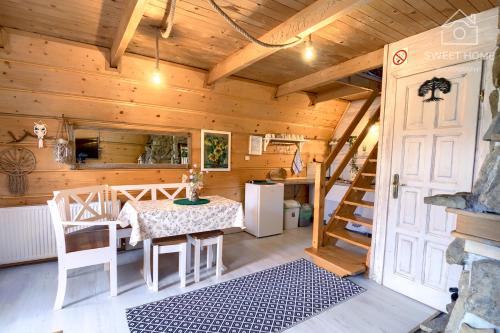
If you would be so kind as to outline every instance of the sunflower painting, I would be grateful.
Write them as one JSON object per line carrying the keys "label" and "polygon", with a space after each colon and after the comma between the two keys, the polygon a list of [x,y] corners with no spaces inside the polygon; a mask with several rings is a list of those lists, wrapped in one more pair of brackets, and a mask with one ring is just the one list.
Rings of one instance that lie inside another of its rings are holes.
{"label": "sunflower painting", "polygon": [[202,130],[201,137],[202,170],[213,171],[230,171],[231,149],[231,133],[218,131]]}

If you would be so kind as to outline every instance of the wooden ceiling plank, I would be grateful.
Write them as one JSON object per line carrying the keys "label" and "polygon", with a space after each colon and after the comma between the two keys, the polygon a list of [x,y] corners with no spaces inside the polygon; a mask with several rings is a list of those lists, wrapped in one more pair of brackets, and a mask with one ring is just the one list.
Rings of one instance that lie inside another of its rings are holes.
{"label": "wooden ceiling plank", "polygon": [[[36,25],[31,25],[27,27],[19,24],[20,20],[18,14],[4,13],[1,14],[2,24],[6,27],[13,28],[30,32],[48,35],[51,36],[75,41],[100,46],[109,47],[111,44],[111,39],[104,36],[99,36],[94,33],[85,31],[53,26],[53,20],[42,20],[39,18],[32,18],[37,21]],[[76,36],[71,39],[70,36]]]}
{"label": "wooden ceiling plank", "polygon": [[132,39],[139,24],[147,5],[148,0],[129,0],[126,7],[125,7],[111,48],[110,59],[110,63],[111,67],[117,67],[117,66],[129,43]]}
{"label": "wooden ceiling plank", "polygon": [[414,20],[427,29],[437,28],[438,24],[405,2],[400,0],[382,0],[394,8],[398,10]]}
{"label": "wooden ceiling plank", "polygon": [[[458,10],[446,1],[425,0],[427,3],[429,5],[437,10],[442,13],[446,20],[434,18],[433,19],[432,15],[426,14],[421,8],[420,11],[423,12],[427,16],[431,18],[439,25],[441,25],[446,22],[447,19],[453,15]],[[463,18],[461,17],[457,17],[457,19],[459,18]]]}
{"label": "wooden ceiling plank", "polygon": [[[122,10],[121,1],[120,3],[109,1],[103,2],[102,0],[94,1],[89,0],[84,2],[80,1],[74,1],[54,0],[50,1],[28,0],[9,0],[9,2],[3,0],[2,7],[7,5],[17,8],[29,8],[29,11],[35,14],[41,14],[40,9],[44,8],[53,13],[65,14],[69,15],[77,11],[83,12],[87,15],[92,16],[99,16],[105,13],[105,17],[110,16],[114,16],[119,17],[115,13]],[[81,19],[85,19],[84,15]]]}
{"label": "wooden ceiling plank", "polygon": [[281,4],[296,10],[299,11],[305,8],[307,6],[302,3],[294,0],[276,0],[276,2],[281,3]]}
{"label": "wooden ceiling plank", "polygon": [[[263,41],[276,44],[293,42],[297,37],[304,37],[326,26],[347,13],[360,4],[366,2],[363,0],[346,0],[334,2],[326,0],[320,0],[307,7],[259,38]],[[211,84],[220,79],[229,76],[267,56],[278,51],[276,48],[264,48],[252,43],[233,54],[212,68],[209,73],[207,79],[207,83]]]}
{"label": "wooden ceiling plank", "polygon": [[385,24],[380,22],[375,19],[364,14],[357,10],[353,10],[348,16],[373,28],[391,37],[396,41],[398,41],[405,38],[405,35],[393,29]]}
{"label": "wooden ceiling plank", "polygon": [[366,24],[355,19],[348,15],[347,15],[339,20],[340,21],[346,24],[363,32],[363,33],[378,37],[380,39],[387,43],[391,43],[397,41],[398,39],[392,37]]}
{"label": "wooden ceiling plank", "polygon": [[[442,25],[448,18],[448,17],[442,14],[441,11],[437,10],[432,6],[424,1],[422,0],[404,0],[408,3],[413,7],[424,14],[428,17],[435,21],[438,25]],[[433,0],[432,3],[439,3],[444,2],[446,1],[442,0],[437,1]]]}
{"label": "wooden ceiling plank", "polygon": [[385,46],[385,41],[377,37],[370,34],[363,34],[363,32],[339,20],[332,23],[329,27],[333,27],[337,28],[341,32],[347,34],[349,38],[356,39],[363,43],[364,45],[369,47],[370,51],[375,49],[380,46]]}
{"label": "wooden ceiling plank", "polygon": [[[318,44],[318,39],[316,39],[315,46],[322,52],[318,52],[316,59],[305,67],[300,48],[290,49],[285,52],[278,52],[262,60],[255,64],[244,69],[235,75],[238,76],[279,85],[293,80],[328,67],[333,64],[340,63],[360,55],[360,53],[351,54],[350,56],[342,57],[336,51],[336,47],[331,44]],[[290,70],[292,67],[294,70]]]}
{"label": "wooden ceiling plank", "polygon": [[304,91],[328,84],[338,80],[355,74],[361,72],[373,69],[382,66],[384,50],[380,49],[364,55],[330,67],[303,77],[286,83],[279,86],[277,90],[276,97],[284,96],[297,91]]}
{"label": "wooden ceiling plank", "polygon": [[[289,7],[283,5],[274,1],[256,0],[240,0],[231,5],[237,8],[242,8],[253,13],[259,13],[282,22],[286,20],[293,15],[296,14],[297,10],[294,10]],[[221,5],[224,3],[222,1]]]}
{"label": "wooden ceiling plank", "polygon": [[[198,13],[193,11],[188,8],[184,8],[179,4],[176,8],[176,16],[183,16],[190,19],[195,26],[198,22],[202,22],[206,24],[211,25],[213,29],[218,29],[225,32],[226,35],[230,35],[239,39],[246,40],[243,36],[232,29],[223,21],[219,21],[217,17],[210,15],[218,15],[207,10],[202,10]],[[255,34],[261,34],[268,30],[260,27],[257,27],[242,21],[237,21],[241,26],[250,33]],[[178,19],[177,17],[174,21],[174,25]],[[180,4],[183,4],[181,1]]]}
{"label": "wooden ceiling plank", "polygon": [[356,56],[369,52],[384,46],[386,43],[379,38],[364,34],[360,31],[342,22],[336,21],[317,32],[315,35],[334,42],[349,48],[353,51]]}
{"label": "wooden ceiling plank", "polygon": [[[402,34],[406,37],[414,35],[416,30],[415,28],[404,24],[388,16],[385,12],[381,11],[377,8],[376,8],[369,5],[365,6],[359,7],[359,11],[363,13],[366,16],[372,17],[374,19],[396,30]],[[424,31],[422,28],[419,32]]]}
{"label": "wooden ceiling plank", "polygon": [[389,5],[389,4],[382,0],[374,0],[368,5],[376,10],[385,14],[399,24],[406,26],[411,29],[413,34],[415,34],[415,32],[419,32],[429,30],[418,21],[416,21],[405,14],[393,6]]}
{"label": "wooden ceiling plank", "polygon": [[459,9],[466,13],[466,15],[469,15],[477,13],[478,11],[469,1],[465,0],[453,0],[448,2],[458,10]]}
{"label": "wooden ceiling plank", "polygon": [[[248,43],[246,39],[229,26],[220,15],[215,12],[210,8],[206,8],[186,1],[180,1],[177,5],[176,13],[181,12],[186,16],[191,17],[193,22],[203,21],[220,29],[224,29],[227,34],[234,36],[238,35]],[[269,26],[255,20],[250,20],[241,14],[235,13],[231,13],[231,17],[237,21],[240,26],[254,36],[262,35],[274,27],[275,26]],[[202,5],[210,7],[209,5],[203,2]]]}
{"label": "wooden ceiling plank", "polygon": [[[235,6],[233,9],[221,7],[232,19],[237,21],[239,25],[242,22],[267,31],[282,22],[265,16],[258,16],[260,15],[245,10],[244,13],[240,13]],[[224,19],[216,12],[206,0],[184,0],[179,2],[179,6],[187,9],[196,14],[200,14],[201,12],[212,19],[218,24],[228,26]]]}
{"label": "wooden ceiling plank", "polygon": [[470,4],[473,6],[480,12],[487,10],[492,8],[492,7],[488,0],[469,0]]}
{"label": "wooden ceiling plank", "polygon": [[[2,4],[2,12],[0,12],[0,16],[11,14],[20,17],[39,20],[52,23],[53,24],[59,24],[70,29],[86,29],[95,33],[97,28],[104,28],[99,26],[100,13],[89,13],[86,10],[86,15],[76,21],[72,16],[75,11],[84,11],[76,7],[74,12],[66,8],[63,10],[55,10],[53,8],[36,4],[23,3],[15,4],[5,3],[7,4]],[[100,23],[105,27],[114,25],[113,22],[117,17],[110,16],[112,17],[105,16]]]}

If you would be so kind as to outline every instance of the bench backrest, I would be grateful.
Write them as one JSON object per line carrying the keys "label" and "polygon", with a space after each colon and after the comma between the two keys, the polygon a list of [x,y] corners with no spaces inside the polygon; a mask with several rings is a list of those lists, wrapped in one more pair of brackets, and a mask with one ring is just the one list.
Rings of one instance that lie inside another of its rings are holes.
{"label": "bench backrest", "polygon": [[[172,200],[176,198],[185,190],[187,190],[188,183],[166,183],[164,184],[151,184],[129,185],[125,185],[109,186],[112,202],[116,202],[119,198],[119,196],[124,196],[125,198],[134,202],[138,202],[142,199],[147,198],[150,200],[158,200],[158,197],[162,195],[167,199]],[[115,204],[112,216],[116,218],[119,213],[119,208]]]}
{"label": "bench backrest", "polygon": [[58,256],[66,253],[66,246],[65,239],[66,234],[88,227],[81,224],[77,226],[65,226],[62,222],[88,222],[105,221],[110,220],[113,208],[109,200],[109,189],[107,185],[100,185],[56,191],[54,191],[54,198],[48,201],[49,208],[52,219],[56,240]]}

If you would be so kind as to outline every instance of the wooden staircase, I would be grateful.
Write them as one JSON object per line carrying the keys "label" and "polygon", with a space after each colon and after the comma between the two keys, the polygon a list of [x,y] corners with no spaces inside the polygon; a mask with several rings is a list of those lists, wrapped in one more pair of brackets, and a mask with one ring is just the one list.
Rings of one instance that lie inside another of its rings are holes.
{"label": "wooden staircase", "polygon": [[[379,120],[380,108],[370,117],[367,123],[347,153],[341,161],[328,181],[325,177],[326,170],[333,162],[349,138],[359,122],[366,113],[378,94],[375,90],[366,101],[340,139],[324,163],[317,163],[316,168],[313,237],[312,247],[305,250],[312,258],[314,263],[340,276],[355,275],[366,271],[369,263],[371,243],[371,236],[357,232],[347,230],[345,226],[349,223],[359,224],[371,229],[373,224],[373,220],[355,214],[356,209],[360,207],[374,209],[374,202],[364,200],[365,193],[375,192],[375,184],[378,142],[375,144],[329,221],[325,225],[323,220],[325,195],[328,193],[367,135],[371,126]],[[338,240],[348,243],[351,248],[337,246]]]}

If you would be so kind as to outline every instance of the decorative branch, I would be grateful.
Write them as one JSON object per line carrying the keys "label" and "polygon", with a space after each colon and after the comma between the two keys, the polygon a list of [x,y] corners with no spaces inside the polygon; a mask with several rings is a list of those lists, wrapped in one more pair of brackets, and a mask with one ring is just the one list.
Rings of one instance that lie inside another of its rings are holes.
{"label": "decorative branch", "polygon": [[[19,138],[16,137],[13,132],[9,131],[8,132],[8,133],[11,137],[13,140],[7,143],[11,144],[14,143],[19,143],[23,141],[28,137],[37,138],[37,136],[28,131],[24,129],[23,132],[25,133]],[[51,140],[55,138],[53,137],[46,137],[43,139],[47,140]]]}

